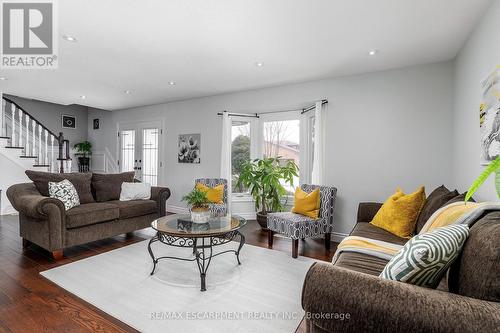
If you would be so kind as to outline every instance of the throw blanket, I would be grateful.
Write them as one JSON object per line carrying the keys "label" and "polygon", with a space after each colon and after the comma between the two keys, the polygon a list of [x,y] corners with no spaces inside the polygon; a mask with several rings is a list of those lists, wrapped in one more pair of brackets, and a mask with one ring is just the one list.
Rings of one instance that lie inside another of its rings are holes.
{"label": "throw blanket", "polygon": [[331,259],[334,264],[342,252],[353,252],[366,254],[377,257],[389,260],[402,248],[402,246],[388,242],[381,241],[368,238],[364,237],[352,236],[348,236],[344,238],[338,246],[333,258]]}
{"label": "throw blanket", "polygon": [[[456,202],[441,208],[432,215],[421,230],[420,234],[431,231],[437,228],[453,224],[465,224],[470,226],[482,215],[488,211],[500,211],[500,202],[489,202],[477,203],[469,202],[465,204],[462,202]],[[391,243],[358,236],[348,236],[339,244],[332,260],[332,264],[336,262],[341,253],[346,252],[350,252],[361,253],[388,260],[390,260],[403,246]]]}
{"label": "throw blanket", "polygon": [[488,202],[478,203],[468,202],[465,204],[462,202],[456,202],[438,209],[429,219],[423,227],[420,233],[429,232],[436,228],[454,224],[465,224],[470,226],[483,214],[487,211],[493,211],[500,210],[500,202]]}

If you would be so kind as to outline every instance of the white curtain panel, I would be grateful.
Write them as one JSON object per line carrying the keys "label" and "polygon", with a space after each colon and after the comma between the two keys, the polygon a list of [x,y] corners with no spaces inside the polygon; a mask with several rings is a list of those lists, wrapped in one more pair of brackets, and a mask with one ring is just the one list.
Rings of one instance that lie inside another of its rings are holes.
{"label": "white curtain panel", "polygon": [[314,132],[314,153],[312,173],[312,177],[311,182],[316,185],[324,185],[324,155],[325,141],[324,118],[324,114],[323,105],[322,101],[317,101],[315,105]]}
{"label": "white curtain panel", "polygon": [[223,112],[222,119],[222,140],[221,159],[220,177],[227,180],[227,211],[229,215],[231,212],[231,196],[232,192],[231,169],[231,120],[227,112]]}

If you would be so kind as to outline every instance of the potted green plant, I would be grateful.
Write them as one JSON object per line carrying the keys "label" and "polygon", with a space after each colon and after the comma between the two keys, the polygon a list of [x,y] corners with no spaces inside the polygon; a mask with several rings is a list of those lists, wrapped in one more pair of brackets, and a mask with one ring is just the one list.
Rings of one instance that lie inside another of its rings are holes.
{"label": "potted green plant", "polygon": [[272,158],[257,159],[250,161],[244,163],[237,182],[237,186],[242,186],[248,189],[255,201],[255,206],[257,213],[257,220],[263,230],[267,230],[267,213],[272,212],[278,212],[283,210],[283,206],[282,199],[288,194],[282,183],[288,184],[294,186],[293,178],[298,176],[298,167],[295,162],[291,160],[284,162],[278,157]]}
{"label": "potted green plant", "polygon": [[90,161],[90,155],[92,155],[92,144],[88,141],[84,141],[74,145],[74,149],[76,150],[76,154],[74,155],[78,156],[78,160],[79,172],[87,172],[89,171]]}
{"label": "potted green plant", "polygon": [[209,201],[207,197],[207,193],[196,188],[195,188],[182,198],[182,201],[185,201],[190,206],[191,218],[192,222],[197,223],[207,223],[210,217],[209,205]]}
{"label": "potted green plant", "polygon": [[469,189],[465,197],[465,203],[473,196],[473,194],[477,191],[490,175],[490,174],[495,173],[495,185],[497,194],[500,199],[500,155],[496,159],[491,162],[475,180]]}

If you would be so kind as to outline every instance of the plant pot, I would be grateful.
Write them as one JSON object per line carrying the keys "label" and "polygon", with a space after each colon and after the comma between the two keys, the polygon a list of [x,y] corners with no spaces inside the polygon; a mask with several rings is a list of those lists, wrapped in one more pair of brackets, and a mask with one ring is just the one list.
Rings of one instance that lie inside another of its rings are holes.
{"label": "plant pot", "polygon": [[87,172],[89,171],[90,159],[89,157],[84,157],[80,156],[79,158],[78,156],[78,164],[79,172]]}
{"label": "plant pot", "polygon": [[257,222],[258,222],[262,229],[262,230],[266,231],[268,230],[267,225],[267,212],[257,212],[256,217],[257,215]]}
{"label": "plant pot", "polygon": [[211,216],[211,215],[210,211],[208,207],[193,207],[191,210],[191,221],[194,223],[205,223],[209,221]]}

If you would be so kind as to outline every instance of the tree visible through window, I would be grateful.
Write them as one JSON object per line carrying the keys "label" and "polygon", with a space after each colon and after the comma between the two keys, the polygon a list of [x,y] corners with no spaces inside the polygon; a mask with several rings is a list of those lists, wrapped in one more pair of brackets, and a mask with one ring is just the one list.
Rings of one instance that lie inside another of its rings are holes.
{"label": "tree visible through window", "polygon": [[[298,165],[300,165],[299,161],[300,149],[300,122],[297,118],[292,120],[285,120],[264,122],[263,131],[264,140],[263,153],[264,157],[280,157],[284,164],[291,159]],[[289,185],[283,183],[283,185],[291,194],[295,190]],[[299,183],[298,176],[293,182],[296,187]]]}
{"label": "tree visible through window", "polygon": [[232,141],[231,154],[232,176],[232,189],[233,193],[243,193],[248,192],[246,188],[236,186],[240,172],[244,163],[245,162],[250,160],[251,139],[250,138],[250,123],[245,121],[232,121]]}

